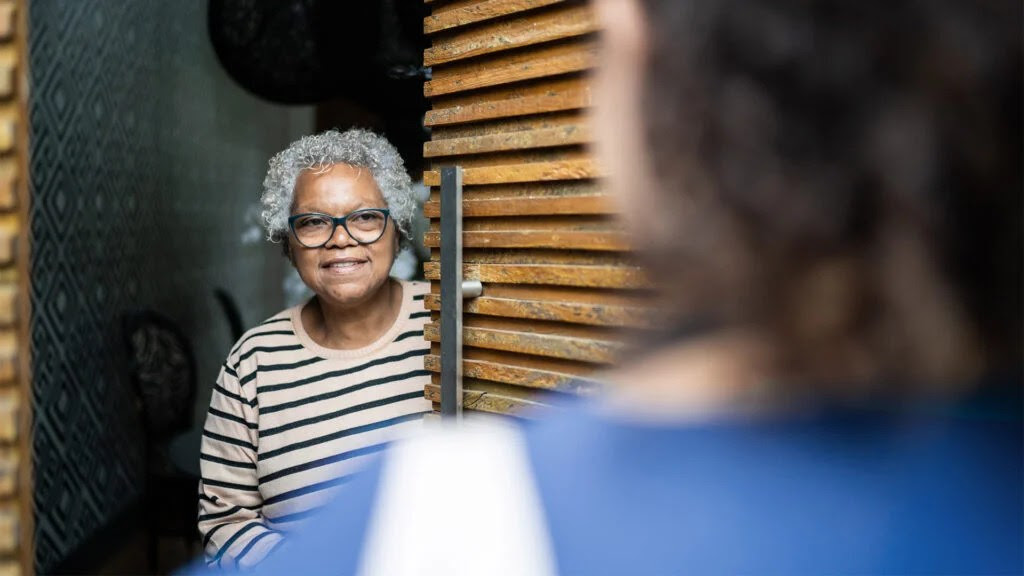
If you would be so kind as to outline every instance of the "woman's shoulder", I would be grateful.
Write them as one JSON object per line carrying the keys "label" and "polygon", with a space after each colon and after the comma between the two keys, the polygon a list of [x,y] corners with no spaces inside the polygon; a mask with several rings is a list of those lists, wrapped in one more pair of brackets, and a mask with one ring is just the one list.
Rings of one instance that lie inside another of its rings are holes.
{"label": "woman's shoulder", "polygon": [[228,362],[236,364],[247,358],[258,348],[273,348],[285,346],[293,346],[297,339],[292,320],[294,308],[289,308],[279,312],[264,320],[244,333],[233,345],[228,355]]}

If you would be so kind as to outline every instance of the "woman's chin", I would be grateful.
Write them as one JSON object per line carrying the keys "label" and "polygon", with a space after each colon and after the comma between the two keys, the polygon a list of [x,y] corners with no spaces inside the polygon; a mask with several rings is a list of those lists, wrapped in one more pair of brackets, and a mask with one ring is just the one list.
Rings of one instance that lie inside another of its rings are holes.
{"label": "woman's chin", "polygon": [[337,276],[332,276],[330,281],[322,282],[320,288],[315,291],[320,298],[327,301],[336,306],[344,307],[362,304],[370,300],[383,288],[387,280],[386,276],[378,282],[373,281],[369,278],[344,276],[342,281],[338,281]]}

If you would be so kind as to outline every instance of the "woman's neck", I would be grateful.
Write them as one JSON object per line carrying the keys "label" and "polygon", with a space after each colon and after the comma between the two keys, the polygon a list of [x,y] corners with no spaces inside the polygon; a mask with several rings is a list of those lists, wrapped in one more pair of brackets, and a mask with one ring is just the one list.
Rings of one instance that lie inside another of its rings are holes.
{"label": "woman's neck", "polygon": [[389,278],[375,294],[366,301],[354,306],[336,306],[318,297],[314,298],[302,311],[302,321],[308,335],[317,343],[327,348],[340,349],[358,349],[371,344],[380,338],[394,323],[401,309],[403,290],[401,283]]}

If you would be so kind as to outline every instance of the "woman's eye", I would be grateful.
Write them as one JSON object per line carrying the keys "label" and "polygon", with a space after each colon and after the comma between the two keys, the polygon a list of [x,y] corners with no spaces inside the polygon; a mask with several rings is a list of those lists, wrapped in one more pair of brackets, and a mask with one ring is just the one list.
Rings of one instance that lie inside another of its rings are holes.
{"label": "woman's eye", "polygon": [[328,224],[326,219],[321,217],[310,217],[299,220],[298,224],[300,228],[312,228],[324,226]]}
{"label": "woman's eye", "polygon": [[372,221],[378,219],[378,215],[375,213],[364,213],[357,215],[356,219],[363,222]]}

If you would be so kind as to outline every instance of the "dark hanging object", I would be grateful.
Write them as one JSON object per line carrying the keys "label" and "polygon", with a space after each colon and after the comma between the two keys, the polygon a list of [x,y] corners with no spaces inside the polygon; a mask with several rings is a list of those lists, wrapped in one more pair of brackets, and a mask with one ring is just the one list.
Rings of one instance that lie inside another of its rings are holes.
{"label": "dark hanging object", "polygon": [[311,104],[334,98],[344,98],[362,102],[371,102],[387,80],[423,77],[421,62],[422,40],[416,27],[422,26],[422,2],[377,0],[208,0],[208,23],[211,40],[218,58],[230,76],[247,90],[263,98],[280,103]]}

